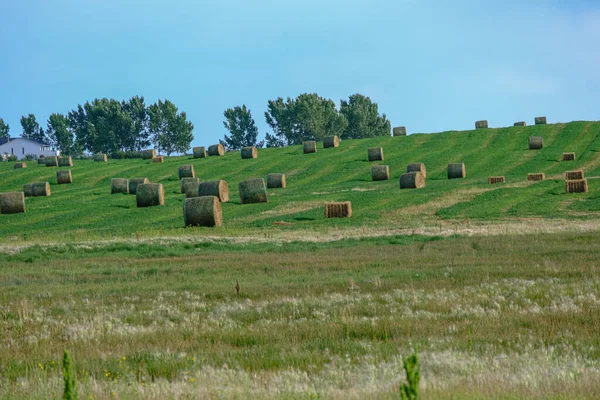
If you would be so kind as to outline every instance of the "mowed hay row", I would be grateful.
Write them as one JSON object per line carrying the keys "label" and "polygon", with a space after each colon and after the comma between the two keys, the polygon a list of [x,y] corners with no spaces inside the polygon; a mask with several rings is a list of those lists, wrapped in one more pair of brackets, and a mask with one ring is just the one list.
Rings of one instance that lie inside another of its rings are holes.
{"label": "mowed hay row", "polygon": [[142,151],[142,159],[147,160],[152,160],[152,159],[157,157],[155,149],[146,149]]}
{"label": "mowed hay row", "polygon": [[447,173],[448,179],[456,179],[465,178],[466,176],[466,168],[464,163],[449,163],[447,169]]}
{"label": "mowed hay row", "polygon": [[369,148],[368,151],[368,160],[369,162],[374,161],[383,161],[384,159],[383,147],[375,147],[373,148]]}
{"label": "mowed hay row", "polygon": [[184,189],[185,197],[188,198],[194,197],[198,197],[200,182],[196,181],[188,181],[184,183]]}
{"label": "mowed hay row", "polygon": [[389,166],[385,165],[375,165],[377,166],[372,166],[371,172],[373,181],[378,181],[389,180]]}
{"label": "mowed hay row", "polygon": [[214,181],[201,182],[198,188],[198,196],[214,196],[218,198],[220,202],[229,202],[229,191],[227,182],[223,180],[212,180]]}
{"label": "mowed hay row", "polygon": [[205,148],[204,146],[200,146],[198,147],[194,147],[193,150],[193,157],[194,159],[199,158],[205,158],[207,157],[207,153]]}
{"label": "mowed hay row", "polygon": [[419,189],[425,187],[425,178],[422,173],[418,172],[409,172],[401,175],[399,183],[400,183],[400,189]]}
{"label": "mowed hay row", "polygon": [[73,162],[72,157],[60,157],[58,160],[58,166],[61,167],[71,167],[73,166]]}
{"label": "mowed hay row", "polygon": [[545,180],[545,174],[543,173],[529,173],[527,176],[527,180],[530,181],[541,181]]}
{"label": "mowed hay row", "polygon": [[488,121],[486,120],[478,120],[480,121],[476,121],[475,126],[476,129],[483,129],[488,128]]}
{"label": "mowed hay row", "polygon": [[145,178],[131,178],[129,181],[129,194],[135,195],[137,192],[137,187],[142,184],[145,184],[149,183],[149,182],[148,178],[144,177]]}
{"label": "mowed hay row", "polygon": [[208,156],[222,156],[225,154],[225,150],[222,144],[217,144],[209,146],[208,151]]}
{"label": "mowed hay row", "polygon": [[585,178],[584,175],[584,171],[582,170],[573,170],[571,171],[566,171],[565,174],[565,180],[581,180]]}
{"label": "mowed hay row", "polygon": [[565,187],[566,193],[587,193],[588,191],[588,184],[587,179],[579,179],[577,180],[566,180],[565,183]]}
{"label": "mowed hay row", "polygon": [[286,175],[281,173],[269,173],[267,176],[267,188],[286,188]]}
{"label": "mowed hay row", "polygon": [[106,162],[108,161],[108,157],[107,154],[99,153],[93,155],[93,160],[96,162]]}
{"label": "mowed hay row", "polygon": [[538,150],[543,148],[543,137],[534,136],[530,136],[528,140],[528,146],[529,150]]}
{"label": "mowed hay row", "polygon": [[412,172],[420,172],[422,173],[424,178],[426,178],[427,174],[426,173],[426,167],[424,163],[412,163],[407,165],[407,169],[406,171],[407,173]]}
{"label": "mowed hay row", "polygon": [[46,167],[58,167],[58,157],[54,156],[49,156],[44,158]]}
{"label": "mowed hay row", "polygon": [[152,159],[152,163],[164,163],[164,156],[156,156],[158,157],[153,157]]}
{"label": "mowed hay row", "polygon": [[492,177],[488,177],[488,184],[494,184],[501,183],[505,183],[505,177],[503,176],[490,176]]}
{"label": "mowed hay row", "polygon": [[18,169],[27,168],[27,164],[24,162],[20,163],[15,163],[13,167],[14,169]]}
{"label": "mowed hay row", "polygon": [[25,213],[26,209],[25,202],[25,196],[24,192],[7,192],[5,193],[0,193],[0,214],[4,214]]}
{"label": "mowed hay row", "polygon": [[179,179],[181,179],[185,177],[191,178],[195,178],[195,173],[193,165],[183,165],[179,167],[178,171]]}
{"label": "mowed hay row", "polygon": [[188,182],[198,182],[200,181],[199,178],[195,177],[185,177],[180,179],[180,191],[181,193],[185,193],[185,184]]}
{"label": "mowed hay row", "polygon": [[314,153],[318,150],[317,149],[316,141],[307,141],[303,142],[303,153],[305,154]]}
{"label": "mowed hay row", "polygon": [[535,117],[535,125],[543,125],[547,124],[547,118],[544,116],[540,117]]}
{"label": "mowed hay row", "polygon": [[121,193],[124,194],[128,194],[129,192],[129,180],[125,178],[112,178],[111,181],[111,194],[117,194]]}
{"label": "mowed hay row", "polygon": [[526,122],[524,121],[518,121],[520,122],[515,122],[513,126],[518,127],[522,127],[527,126]]}
{"label": "mowed hay row", "polygon": [[72,182],[72,175],[71,170],[58,170],[56,174],[57,184],[71,184]]}
{"label": "mowed hay row", "polygon": [[338,136],[336,135],[332,135],[334,136],[330,136],[324,137],[323,142],[323,148],[335,148],[339,147],[339,143],[340,141]]}
{"label": "mowed hay row", "polygon": [[30,197],[51,196],[51,188],[49,182],[38,182],[34,183],[27,184],[23,186],[23,191],[26,197]]}
{"label": "mowed hay row", "polygon": [[238,184],[240,199],[242,204],[246,204],[261,203],[268,202],[267,193],[265,183],[263,178],[251,178]]}
{"label": "mowed hay row", "polygon": [[244,159],[256,159],[257,157],[257,148],[254,146],[248,146],[241,149],[241,158]]}
{"label": "mowed hay row", "polygon": [[164,189],[162,184],[150,183],[138,185],[136,193],[136,204],[138,208],[143,207],[160,206],[164,205]]}
{"label": "mowed hay row", "polygon": [[562,153],[562,157],[561,160],[564,161],[575,161],[576,159],[576,154],[573,152],[564,152],[566,153]]}
{"label": "mowed hay row", "polygon": [[345,202],[326,202],[325,207],[324,214],[325,218],[348,218],[352,216],[352,206],[350,200]]}
{"label": "mowed hay row", "polygon": [[399,126],[393,128],[393,135],[394,137],[399,136],[406,136],[407,134],[407,130],[405,126]]}
{"label": "mowed hay row", "polygon": [[184,217],[184,226],[196,226],[217,227],[222,225],[222,209],[219,199],[215,196],[204,196],[200,197],[187,198],[184,203],[183,211]]}

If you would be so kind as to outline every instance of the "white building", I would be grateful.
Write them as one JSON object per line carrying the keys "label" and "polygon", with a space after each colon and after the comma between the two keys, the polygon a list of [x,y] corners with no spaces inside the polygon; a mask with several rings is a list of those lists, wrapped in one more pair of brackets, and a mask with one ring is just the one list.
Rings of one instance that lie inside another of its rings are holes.
{"label": "white building", "polygon": [[56,156],[60,154],[50,145],[25,138],[18,138],[4,138],[0,139],[0,155],[4,154],[9,155],[14,155],[19,159],[23,159],[27,155],[34,155],[38,157],[42,155],[45,156]]}

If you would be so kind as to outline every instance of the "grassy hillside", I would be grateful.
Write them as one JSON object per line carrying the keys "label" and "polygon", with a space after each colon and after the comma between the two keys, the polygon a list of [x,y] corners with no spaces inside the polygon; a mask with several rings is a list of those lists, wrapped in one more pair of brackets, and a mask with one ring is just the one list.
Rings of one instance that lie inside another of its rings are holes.
{"label": "grassy hillside", "polygon": [[[0,216],[0,234],[9,243],[32,240],[64,240],[193,234],[230,236],[298,232],[327,234],[340,230],[386,230],[400,227],[413,228],[428,224],[433,226],[455,220],[497,220],[531,217],[585,219],[598,219],[600,212],[600,162],[600,122],[574,122],[565,124],[478,130],[343,141],[338,149],[318,149],[318,153],[303,155],[301,145],[279,149],[259,149],[259,159],[241,160],[239,152],[228,153],[224,156],[193,160],[190,156],[166,158],[163,165],[141,160],[110,160],[106,164],[76,160],[72,169],[74,184],[56,186],[56,169],[29,163],[28,169],[14,170],[12,163],[0,163],[0,192],[21,191],[23,184],[48,180],[52,185],[52,197],[27,198],[27,214]],[[192,164],[201,180],[224,179],[228,182],[232,201],[223,205],[224,227],[216,229],[198,228],[183,229],[182,207],[185,195],[179,194],[178,165]],[[110,195],[111,177],[146,177],[165,186],[165,206],[137,209],[134,195]],[[288,188],[269,190],[269,204],[240,205],[237,184],[248,177],[265,177],[270,171],[287,173]],[[411,162],[424,162],[427,167],[427,187],[419,190],[399,190],[398,178]],[[384,147],[385,164],[390,166],[391,180],[372,183],[366,149],[376,146]],[[564,194],[563,171],[583,168],[589,180],[589,194]],[[353,201],[353,218],[345,220],[325,220],[322,215],[324,201]],[[446,165],[451,162],[466,162],[467,178],[463,180],[446,180]],[[544,149],[532,152],[527,149],[528,136],[544,136]],[[547,181],[535,183],[525,182],[529,172],[545,172]],[[489,175],[506,175],[507,184],[487,185]],[[561,153],[568,151],[577,152],[577,161],[559,162]]]}

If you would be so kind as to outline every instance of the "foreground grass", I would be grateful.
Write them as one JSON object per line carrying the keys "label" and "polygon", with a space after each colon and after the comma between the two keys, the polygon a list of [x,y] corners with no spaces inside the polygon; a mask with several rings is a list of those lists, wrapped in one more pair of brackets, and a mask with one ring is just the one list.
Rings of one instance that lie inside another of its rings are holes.
{"label": "foreground grass", "polygon": [[[401,359],[419,345],[423,370],[422,393],[427,398],[600,398],[600,241],[597,234],[567,234],[454,238],[404,236],[322,243],[240,244],[227,243],[109,244],[98,246],[29,247],[0,259],[0,396],[7,398],[59,398],[61,393],[60,362],[64,348],[70,349],[76,365],[80,394],[86,398],[395,398],[403,375]],[[237,279],[242,287],[239,297],[234,288]]]}

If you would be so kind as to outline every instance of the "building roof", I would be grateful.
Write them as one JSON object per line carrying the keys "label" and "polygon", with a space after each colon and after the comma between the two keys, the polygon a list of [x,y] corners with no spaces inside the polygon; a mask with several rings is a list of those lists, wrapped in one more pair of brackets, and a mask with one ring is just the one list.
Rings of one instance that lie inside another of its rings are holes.
{"label": "building roof", "polygon": [[18,137],[14,138],[0,138],[0,145],[2,145],[14,140],[20,139],[24,140],[28,140],[39,144],[43,146],[50,146],[49,144],[42,142],[37,141],[32,139],[21,137]]}

